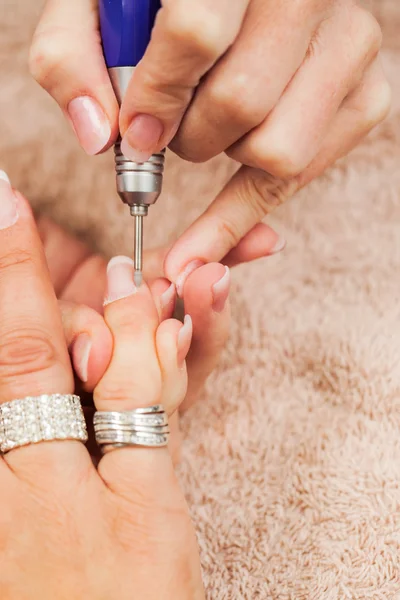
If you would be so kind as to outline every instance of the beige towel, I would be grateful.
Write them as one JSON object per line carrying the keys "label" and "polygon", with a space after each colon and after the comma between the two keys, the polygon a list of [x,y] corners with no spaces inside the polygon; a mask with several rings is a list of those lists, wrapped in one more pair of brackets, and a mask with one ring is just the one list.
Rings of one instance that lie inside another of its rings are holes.
{"label": "beige towel", "polygon": [[[209,599],[348,600],[400,599],[400,212],[400,0],[377,0],[374,4],[387,32],[384,62],[396,93],[391,117],[352,155],[275,214],[271,220],[289,242],[283,255],[235,270],[232,296],[233,312],[232,336],[217,372],[213,375],[203,399],[184,419],[185,445],[181,476],[199,533],[205,577]],[[28,78],[25,67],[27,45],[41,2],[3,0],[0,17],[3,24],[0,40],[0,165],[35,204],[65,225],[82,233],[107,254],[131,250],[131,225],[114,193],[111,156],[88,159],[77,147],[57,108]],[[179,231],[210,201],[231,168],[224,158],[203,166],[184,165],[172,157],[167,178],[166,194],[152,213],[147,239],[154,244],[165,241]]]}

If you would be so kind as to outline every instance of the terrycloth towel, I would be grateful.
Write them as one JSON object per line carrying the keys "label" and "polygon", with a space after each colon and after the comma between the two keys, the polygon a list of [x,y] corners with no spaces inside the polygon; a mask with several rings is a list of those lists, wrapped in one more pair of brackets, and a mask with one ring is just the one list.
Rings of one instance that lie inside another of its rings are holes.
{"label": "terrycloth towel", "polygon": [[[181,476],[198,530],[208,595],[211,600],[269,599],[290,600],[395,600],[400,598],[400,202],[400,0],[379,0],[373,4],[386,30],[385,66],[394,88],[394,108],[388,120],[348,158],[282,208],[270,219],[289,243],[283,255],[234,270],[232,335],[220,366],[211,379],[203,399],[184,419],[185,443]],[[99,249],[108,254],[131,251],[131,227],[119,200],[115,197],[111,156],[87,158],[79,149],[55,105],[30,81],[25,68],[27,45],[42,4],[23,0],[2,3],[0,47],[0,165],[37,206],[78,233],[82,233]],[[233,168],[224,157],[203,166],[185,165],[172,156],[169,161],[166,192],[152,212],[146,238],[155,245],[175,236],[211,199]]]}

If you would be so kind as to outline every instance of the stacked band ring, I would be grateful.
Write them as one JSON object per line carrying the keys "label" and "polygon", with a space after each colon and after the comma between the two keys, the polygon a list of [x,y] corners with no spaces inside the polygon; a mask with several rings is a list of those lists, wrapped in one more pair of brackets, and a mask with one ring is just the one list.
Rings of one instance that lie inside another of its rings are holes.
{"label": "stacked band ring", "polygon": [[94,416],[94,430],[97,443],[101,448],[103,452],[113,449],[128,446],[137,446],[158,447],[167,446],[169,435],[168,417],[162,405],[156,405],[148,408],[139,408],[134,410],[122,412],[96,412]]}

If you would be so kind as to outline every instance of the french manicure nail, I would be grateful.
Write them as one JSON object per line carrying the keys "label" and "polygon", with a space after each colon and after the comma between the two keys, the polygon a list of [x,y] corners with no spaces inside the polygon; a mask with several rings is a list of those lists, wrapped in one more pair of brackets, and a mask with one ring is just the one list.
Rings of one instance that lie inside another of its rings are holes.
{"label": "french manicure nail", "polygon": [[225,267],[225,272],[221,279],[215,283],[212,287],[213,302],[212,307],[214,311],[218,313],[222,312],[226,304],[226,302],[229,296],[230,286],[230,271],[228,267]]}
{"label": "french manicure nail", "polygon": [[118,256],[111,259],[107,268],[107,294],[104,302],[104,306],[116,301],[130,296],[136,293],[137,289],[134,283],[134,261],[128,257],[122,256]]}
{"label": "french manicure nail", "polygon": [[176,290],[175,286],[172,282],[171,284],[168,288],[160,297],[160,304],[162,309],[166,308],[172,301],[175,298]]}
{"label": "french manicure nail", "polygon": [[111,125],[105,113],[96,100],[87,96],[83,96],[74,99],[69,103],[67,111],[71,120],[74,129],[80,143],[85,152],[90,155],[94,155],[98,153],[105,147],[109,140],[111,135]]}
{"label": "french manicure nail", "polygon": [[189,350],[192,337],[193,329],[192,319],[191,319],[190,315],[185,315],[184,323],[180,330],[178,334],[177,343],[177,362],[180,369],[184,364],[187,354]]}
{"label": "french manicure nail", "polygon": [[164,130],[163,124],[157,118],[150,115],[142,114],[138,114],[132,121],[121,142],[121,150],[124,156],[130,160],[135,162],[142,163],[147,161],[156,149]]}
{"label": "french manicure nail", "polygon": [[189,263],[188,264],[176,279],[176,288],[178,296],[182,297],[183,292],[185,283],[190,274],[194,272],[198,268],[204,265],[203,261],[197,259]]}
{"label": "french manicure nail", "polygon": [[0,230],[7,229],[16,223],[19,217],[16,197],[13,191],[8,176],[4,171],[0,171]]}
{"label": "french manicure nail", "polygon": [[86,333],[81,333],[76,339],[73,344],[72,348],[72,352],[73,362],[76,373],[80,379],[84,383],[88,381],[88,369],[90,354],[92,347],[92,341],[90,336]]}
{"label": "french manicure nail", "polygon": [[272,255],[274,255],[282,251],[286,246],[286,239],[281,236],[280,235],[276,243],[269,253]]}

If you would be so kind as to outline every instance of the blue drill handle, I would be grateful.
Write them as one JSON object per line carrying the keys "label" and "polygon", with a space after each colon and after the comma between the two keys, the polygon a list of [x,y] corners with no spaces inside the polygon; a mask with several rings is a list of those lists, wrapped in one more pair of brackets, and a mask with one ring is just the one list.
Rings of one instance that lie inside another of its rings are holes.
{"label": "blue drill handle", "polygon": [[108,68],[121,67],[135,67],[142,58],[149,43],[157,12],[161,8],[160,0],[99,0],[100,27],[105,59]]}

